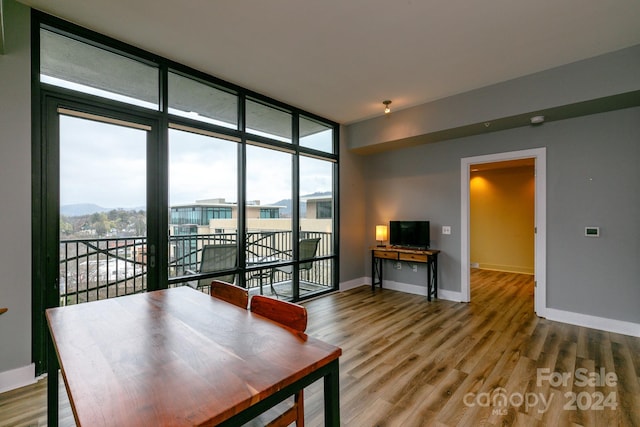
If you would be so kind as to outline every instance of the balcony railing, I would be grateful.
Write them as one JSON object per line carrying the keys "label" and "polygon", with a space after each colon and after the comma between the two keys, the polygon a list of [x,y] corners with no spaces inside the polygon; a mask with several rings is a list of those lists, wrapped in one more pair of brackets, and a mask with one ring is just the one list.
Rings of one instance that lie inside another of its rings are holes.
{"label": "balcony railing", "polygon": [[[147,291],[147,243],[145,237],[129,237],[125,238],[109,238],[64,240],[60,241],[60,266],[59,271],[60,305],[68,305],[143,292]],[[246,252],[245,285],[252,293],[275,293],[286,298],[292,297],[291,276],[274,267],[293,260],[292,235],[291,231],[259,231],[247,233]],[[234,232],[197,235],[171,236],[169,240],[169,277],[174,287],[191,281],[189,273],[199,271],[202,249],[206,245],[236,244],[237,236]],[[300,272],[300,296],[333,288],[333,260],[327,257],[333,253],[332,233],[312,232],[300,232],[300,238],[320,238],[316,258],[322,258],[309,264],[310,269]],[[203,287],[202,292],[208,292],[208,287]],[[263,260],[259,264],[254,260]]]}

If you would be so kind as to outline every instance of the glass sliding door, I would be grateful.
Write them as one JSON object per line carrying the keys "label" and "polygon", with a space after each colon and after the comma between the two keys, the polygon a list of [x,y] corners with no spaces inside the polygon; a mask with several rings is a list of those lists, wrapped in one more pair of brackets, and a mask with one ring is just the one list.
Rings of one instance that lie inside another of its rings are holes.
{"label": "glass sliding door", "polygon": [[205,292],[209,292],[209,284],[214,276],[230,282],[235,282],[237,278],[233,272],[238,266],[238,161],[238,143],[229,137],[222,138],[205,132],[183,127],[172,126],[169,133],[169,278],[182,278],[188,284]]}
{"label": "glass sliding door", "polygon": [[59,110],[59,291],[60,305],[75,304],[145,291],[147,287],[147,147],[148,127],[91,115]]}

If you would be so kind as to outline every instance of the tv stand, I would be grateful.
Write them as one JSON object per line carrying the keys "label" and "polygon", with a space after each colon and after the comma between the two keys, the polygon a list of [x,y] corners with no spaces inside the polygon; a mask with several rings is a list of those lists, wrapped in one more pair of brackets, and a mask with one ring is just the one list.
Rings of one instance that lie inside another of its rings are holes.
{"label": "tv stand", "polygon": [[406,249],[393,246],[377,246],[371,248],[372,260],[372,291],[378,284],[382,289],[383,275],[383,261],[386,260],[411,262],[412,263],[423,263],[427,265],[427,300],[431,301],[432,296],[437,299],[437,261],[439,250],[431,249],[426,250],[412,249]]}

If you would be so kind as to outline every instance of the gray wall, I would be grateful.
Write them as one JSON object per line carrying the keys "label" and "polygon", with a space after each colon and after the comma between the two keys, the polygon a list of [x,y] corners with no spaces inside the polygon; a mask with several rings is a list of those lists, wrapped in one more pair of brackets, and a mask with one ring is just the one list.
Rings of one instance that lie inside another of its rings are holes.
{"label": "gray wall", "polygon": [[2,226],[0,249],[0,307],[7,307],[10,311],[0,316],[0,373],[28,366],[31,362],[31,157],[30,46],[29,41],[30,15],[29,8],[10,0],[4,0],[4,17],[6,42],[4,55],[0,55],[0,222]]}
{"label": "gray wall", "polygon": [[352,255],[364,253],[368,242],[365,238],[365,210],[366,202],[365,198],[364,165],[367,159],[348,151],[344,138],[344,128],[341,129],[340,164],[340,183],[339,187],[340,195],[340,267],[340,284],[354,280],[362,279],[365,266],[365,258]]}
{"label": "gray wall", "polygon": [[[346,126],[346,141],[351,151],[363,155],[366,202],[365,238],[372,246],[374,225],[394,219],[427,219],[431,221],[432,247],[442,250],[439,260],[441,289],[461,292],[460,179],[460,158],[543,147],[547,148],[547,308],[640,324],[640,310],[636,307],[640,297],[640,167],[640,49],[639,45],[447,98]],[[414,273],[408,267],[398,271],[386,267],[384,278],[402,284],[423,285],[425,272]],[[369,251],[366,244],[361,254],[342,257],[342,266],[362,256],[365,260],[364,278],[370,275]],[[584,238],[584,226],[601,226],[602,238]],[[540,112],[546,113],[547,121],[541,126],[529,126],[529,116]],[[452,225],[452,235],[441,235],[441,225]]]}
{"label": "gray wall", "polygon": [[[640,188],[640,107],[547,123],[541,126],[521,128],[430,144],[368,156],[365,169],[368,196],[366,230],[373,230],[375,225],[394,219],[427,219],[431,221],[432,246],[443,251],[439,259],[441,288],[460,292],[460,190],[460,158],[547,146],[547,307],[595,316],[640,323],[640,311],[637,304],[640,299]],[[387,267],[384,278],[402,283],[419,284],[424,280],[424,272],[414,273],[405,267],[400,272]],[[597,239],[584,237],[584,226],[599,225],[603,236]],[[442,225],[452,225],[452,234],[443,236],[440,232]],[[363,251],[362,256],[368,259],[368,251]],[[365,275],[370,275],[367,264]]]}

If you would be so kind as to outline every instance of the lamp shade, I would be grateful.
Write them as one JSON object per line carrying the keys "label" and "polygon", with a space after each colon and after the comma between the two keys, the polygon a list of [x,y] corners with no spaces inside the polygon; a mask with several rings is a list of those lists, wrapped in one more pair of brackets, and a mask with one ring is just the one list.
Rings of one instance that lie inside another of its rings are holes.
{"label": "lamp shade", "polygon": [[383,241],[387,240],[388,233],[388,229],[386,225],[376,225],[376,240],[379,241]]}

